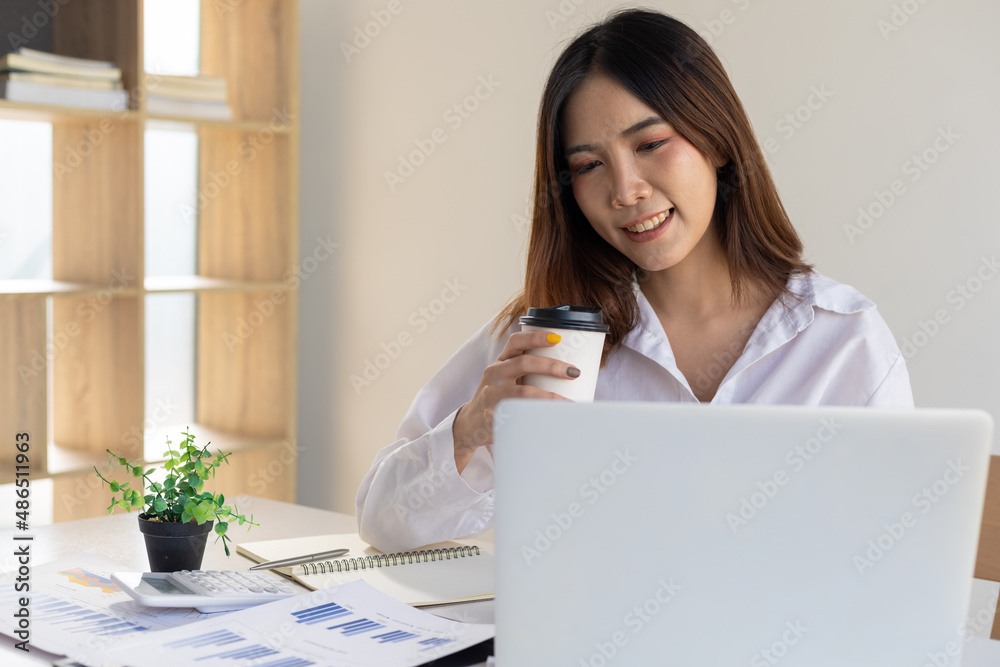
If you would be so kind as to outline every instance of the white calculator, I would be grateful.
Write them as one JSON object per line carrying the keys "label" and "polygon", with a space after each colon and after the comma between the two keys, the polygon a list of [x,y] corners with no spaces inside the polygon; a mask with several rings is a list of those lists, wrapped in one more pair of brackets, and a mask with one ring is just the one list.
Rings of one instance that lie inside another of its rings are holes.
{"label": "white calculator", "polygon": [[142,605],[157,607],[193,607],[203,612],[215,612],[236,610],[285,598],[298,594],[294,589],[272,576],[261,572],[184,570],[170,573],[116,572],[111,575],[111,581]]}

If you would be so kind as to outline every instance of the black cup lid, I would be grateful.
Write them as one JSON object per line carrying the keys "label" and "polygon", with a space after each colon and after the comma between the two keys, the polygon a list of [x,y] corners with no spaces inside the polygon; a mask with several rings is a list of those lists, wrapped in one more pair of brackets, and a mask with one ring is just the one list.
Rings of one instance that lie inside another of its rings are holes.
{"label": "black cup lid", "polygon": [[527,314],[519,319],[521,325],[528,325],[546,328],[555,328],[607,333],[610,327],[604,323],[601,309],[596,307],[560,305],[549,308],[529,308]]}

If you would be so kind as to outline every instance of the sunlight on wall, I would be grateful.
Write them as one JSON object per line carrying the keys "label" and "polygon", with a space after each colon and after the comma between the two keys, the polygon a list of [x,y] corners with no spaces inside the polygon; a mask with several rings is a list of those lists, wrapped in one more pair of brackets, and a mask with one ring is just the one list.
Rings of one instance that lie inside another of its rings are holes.
{"label": "sunlight on wall", "polygon": [[[150,129],[145,134],[145,272],[147,276],[195,275],[197,271],[197,220],[194,211],[197,183],[197,136],[193,131]],[[145,431],[171,424],[191,424],[195,419],[196,295],[187,293],[148,295],[145,305]],[[198,73],[199,3],[195,0],[147,0],[144,4],[144,59],[147,72],[189,75]]]}
{"label": "sunlight on wall", "polygon": [[0,218],[0,279],[52,279],[52,128],[50,123],[0,120],[0,144],[7,159],[0,161],[0,200],[4,203]]}

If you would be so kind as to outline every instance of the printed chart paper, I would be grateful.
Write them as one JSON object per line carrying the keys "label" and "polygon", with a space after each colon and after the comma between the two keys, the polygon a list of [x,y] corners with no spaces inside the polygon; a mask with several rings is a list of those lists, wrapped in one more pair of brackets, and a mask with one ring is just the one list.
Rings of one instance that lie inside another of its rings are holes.
{"label": "printed chart paper", "polygon": [[76,650],[97,648],[141,633],[180,626],[214,616],[191,609],[152,608],[136,605],[133,600],[110,581],[110,573],[130,569],[96,551],[90,550],[32,568],[30,593],[15,591],[16,572],[0,574],[0,615],[8,621],[0,625],[0,632],[12,636],[17,627],[13,614],[19,609],[19,598],[29,597],[30,638],[29,645],[59,655],[68,655]]}
{"label": "printed chart paper", "polygon": [[493,624],[468,624],[441,618],[413,608],[380,592],[365,582],[359,581],[230,613],[192,625],[119,640],[100,651],[77,652],[71,656],[83,664],[95,667],[126,665],[133,667],[174,667],[181,665],[240,667],[307,667],[311,665],[333,667],[383,667],[387,665],[402,667],[419,665],[494,637]]}

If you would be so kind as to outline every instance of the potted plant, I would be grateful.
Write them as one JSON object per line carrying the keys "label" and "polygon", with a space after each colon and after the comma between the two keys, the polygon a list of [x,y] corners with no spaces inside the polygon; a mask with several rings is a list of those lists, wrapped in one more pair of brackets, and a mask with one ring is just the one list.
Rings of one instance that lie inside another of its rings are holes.
{"label": "potted plant", "polygon": [[[105,478],[95,466],[96,475],[111,489],[112,495],[109,514],[117,507],[130,511],[140,507],[139,527],[144,536],[151,571],[159,572],[200,569],[208,534],[212,529],[223,542],[226,554],[230,555],[228,529],[230,523],[258,525],[225,503],[224,495],[204,491],[204,482],[215,476],[216,468],[223,463],[228,463],[228,455],[219,451],[214,457],[208,450],[208,444],[200,448],[194,444],[195,436],[185,429],[182,441],[175,450],[168,436],[162,481],[154,481],[155,466],[143,471],[142,467],[107,449],[113,463],[123,466],[130,480],[121,482]],[[139,479],[145,493],[131,485]]]}

